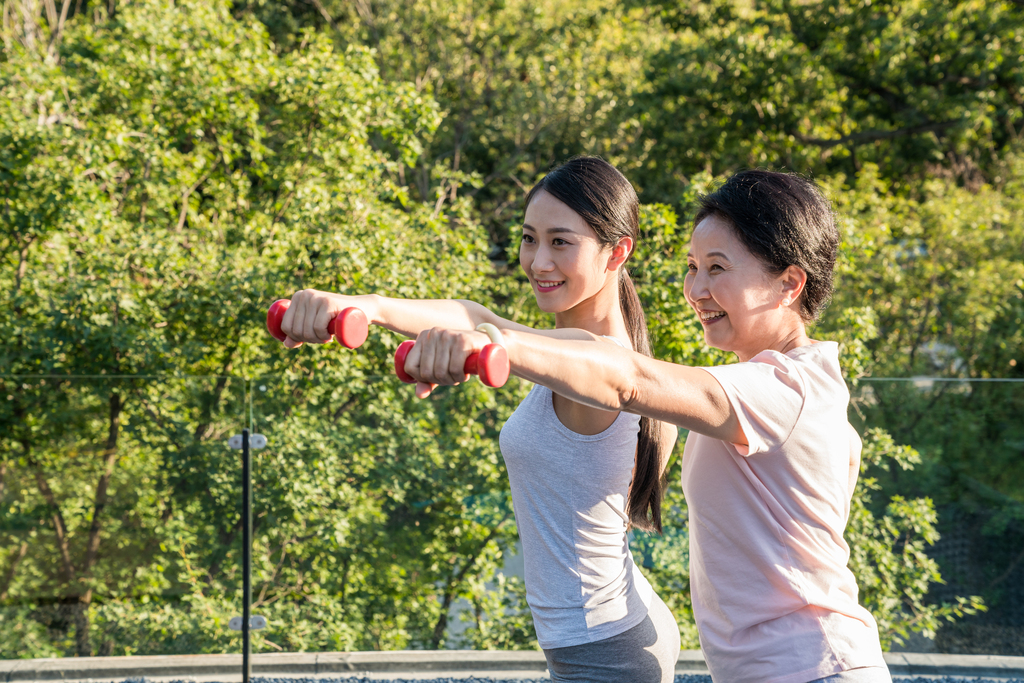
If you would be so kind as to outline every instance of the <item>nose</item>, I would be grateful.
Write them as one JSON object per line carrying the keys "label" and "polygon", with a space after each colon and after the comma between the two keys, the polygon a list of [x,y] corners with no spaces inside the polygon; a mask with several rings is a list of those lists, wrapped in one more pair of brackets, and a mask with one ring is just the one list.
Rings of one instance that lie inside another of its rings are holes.
{"label": "nose", "polygon": [[708,287],[708,277],[703,271],[699,270],[695,273],[691,271],[687,274],[684,286],[684,293],[686,297],[692,304],[710,298],[710,293]]}
{"label": "nose", "polygon": [[546,273],[554,270],[554,262],[548,250],[542,246],[536,250],[531,266],[531,271],[536,274]]}

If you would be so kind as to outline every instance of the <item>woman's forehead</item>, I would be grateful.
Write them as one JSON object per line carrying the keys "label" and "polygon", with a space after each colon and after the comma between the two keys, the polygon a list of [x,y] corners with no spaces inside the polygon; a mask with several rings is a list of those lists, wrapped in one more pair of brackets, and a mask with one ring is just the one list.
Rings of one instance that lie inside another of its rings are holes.
{"label": "woman's forehead", "polygon": [[547,232],[559,229],[567,229],[575,233],[585,235],[593,234],[593,230],[579,214],[574,211],[567,205],[546,191],[542,190],[535,195],[526,209],[526,214],[524,220],[524,227],[528,227],[534,230]]}
{"label": "woman's forehead", "polygon": [[689,247],[689,255],[695,257],[710,255],[715,252],[729,256],[738,257],[747,250],[736,235],[734,230],[729,222],[719,216],[713,215],[705,218],[696,226],[691,236]]}

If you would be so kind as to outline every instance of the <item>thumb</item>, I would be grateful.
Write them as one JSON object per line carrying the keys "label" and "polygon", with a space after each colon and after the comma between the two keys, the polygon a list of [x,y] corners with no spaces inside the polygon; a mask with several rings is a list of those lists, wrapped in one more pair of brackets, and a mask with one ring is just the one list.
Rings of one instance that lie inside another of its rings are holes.
{"label": "thumb", "polygon": [[424,399],[428,397],[437,385],[423,382],[417,382],[415,395],[416,394],[417,398]]}

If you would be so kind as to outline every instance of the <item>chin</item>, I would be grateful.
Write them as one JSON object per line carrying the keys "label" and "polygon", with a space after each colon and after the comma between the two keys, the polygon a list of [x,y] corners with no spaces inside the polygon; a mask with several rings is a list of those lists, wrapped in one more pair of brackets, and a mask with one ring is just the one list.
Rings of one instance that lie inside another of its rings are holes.
{"label": "chin", "polygon": [[705,343],[708,347],[727,352],[732,352],[734,351],[728,341],[723,339],[716,339],[714,335],[710,335],[705,331],[704,336]]}
{"label": "chin", "polygon": [[560,313],[567,309],[564,307],[555,302],[544,302],[539,298],[535,297],[539,309],[544,313],[553,314]]}

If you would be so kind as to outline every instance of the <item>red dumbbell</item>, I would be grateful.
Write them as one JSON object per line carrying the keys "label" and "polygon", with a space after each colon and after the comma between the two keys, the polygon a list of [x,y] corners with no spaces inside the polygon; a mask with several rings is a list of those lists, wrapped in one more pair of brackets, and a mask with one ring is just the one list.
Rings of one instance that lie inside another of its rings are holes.
{"label": "red dumbbell", "polygon": [[[367,338],[369,325],[367,317],[359,308],[350,307],[345,309],[328,323],[328,332],[333,336],[343,345],[351,349],[359,347]],[[273,302],[267,313],[267,329],[273,337],[280,341],[284,341],[286,337],[281,328],[283,317],[290,305],[290,300],[284,299]]]}
{"label": "red dumbbell", "polygon": [[[465,361],[464,370],[466,374],[478,375],[484,384],[491,387],[500,387],[504,385],[510,375],[510,366],[506,350],[502,345],[492,343],[487,345],[479,352],[472,353]],[[417,381],[405,371],[405,361],[415,342],[411,340],[406,340],[400,344],[395,354],[395,370],[398,377],[405,383],[414,383]]]}

